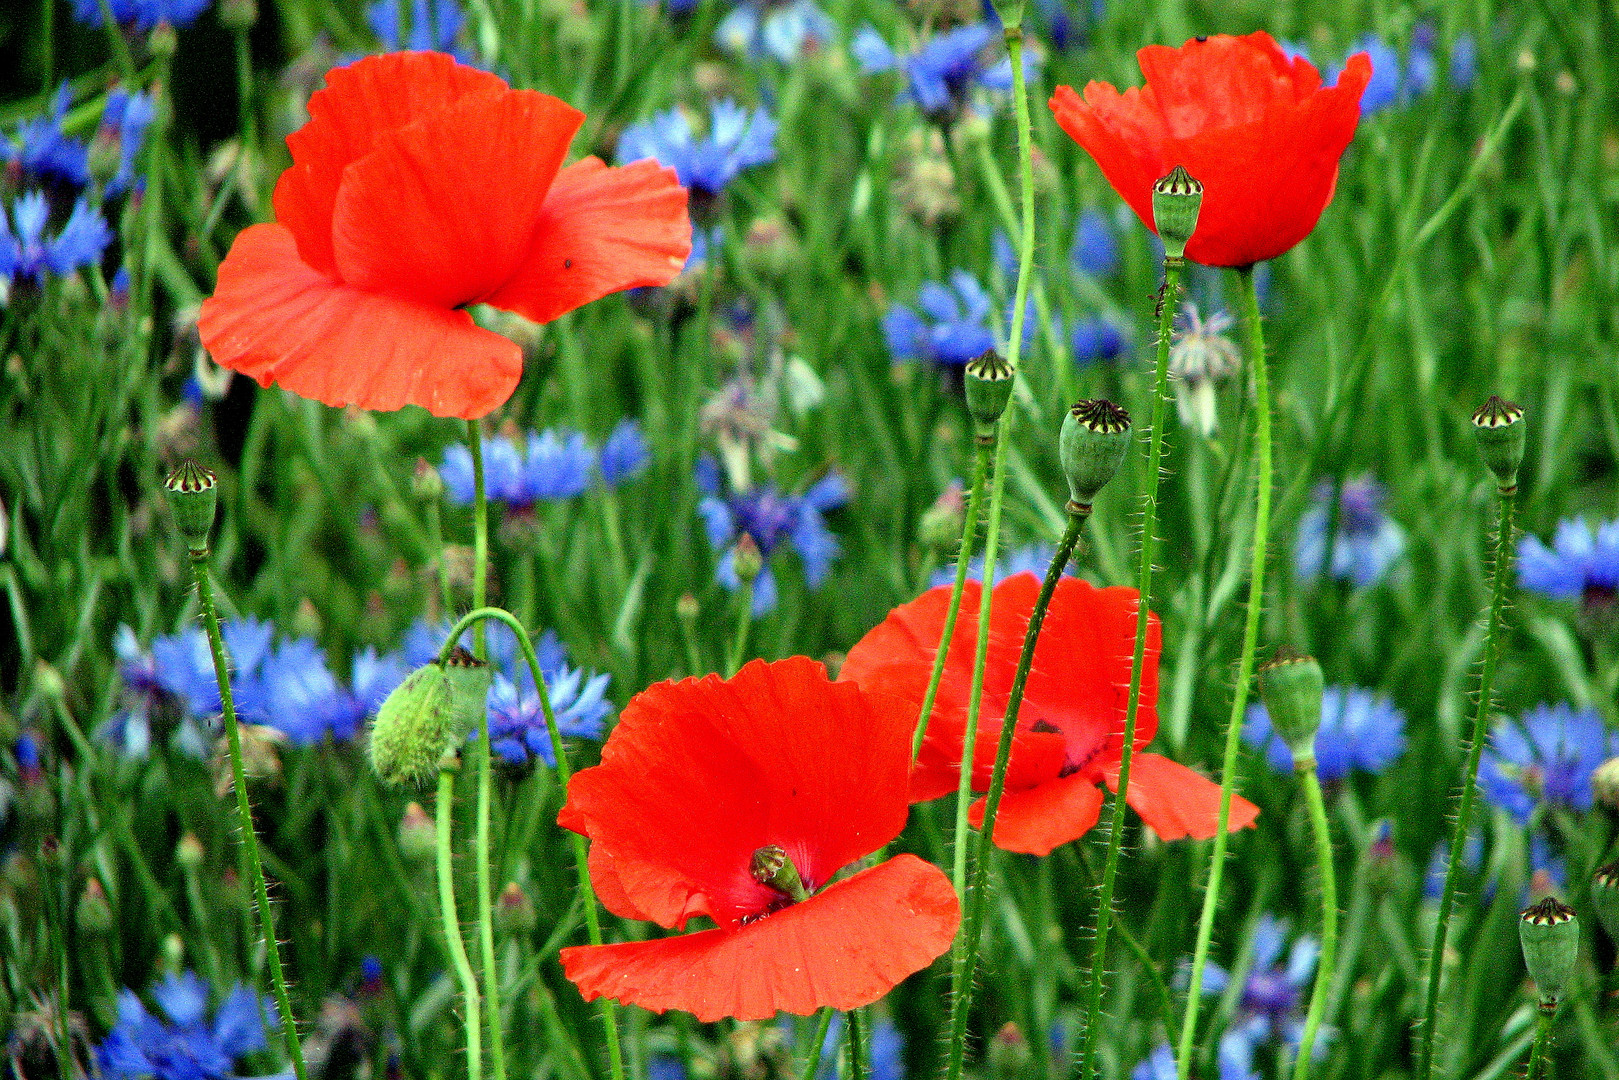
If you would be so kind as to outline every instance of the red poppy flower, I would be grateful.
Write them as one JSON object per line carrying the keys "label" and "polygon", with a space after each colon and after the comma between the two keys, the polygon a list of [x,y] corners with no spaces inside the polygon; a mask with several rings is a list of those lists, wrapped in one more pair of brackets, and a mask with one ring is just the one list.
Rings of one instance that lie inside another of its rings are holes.
{"label": "red poppy flower", "polygon": [[395,53],[335,68],[309,103],[310,121],[287,139],[293,160],[273,193],[277,222],[243,230],[219,270],[216,294],[202,306],[199,325],[203,345],[225,366],[328,404],[390,410],[417,403],[439,416],[481,417],[508,399],[522,372],[517,344],[475,325],[463,307],[483,302],[543,323],[612,291],[665,283],[679,272],[691,246],[686,194],[672,172],[650,161],[612,169],[593,157],[562,167],[583,115],[553,96],[510,88],[499,78],[436,53]]}
{"label": "red poppy flower", "polygon": [[1361,96],[1373,70],[1366,53],[1350,57],[1334,88],[1322,88],[1320,73],[1304,58],[1289,59],[1269,35],[1261,31],[1241,37],[1222,35],[1188,41],[1183,47],[1147,46],[1136,54],[1147,85],[1120,93],[1110,84],[1091,81],[1082,98],[1070,86],[1059,86],[1049,103],[1061,127],[1093,157],[1112,186],[1151,230],[1154,226],[1151,195],[1153,183],[1179,164],[1205,186],[1197,227],[1186,249],[1187,259],[1213,266],[1245,266],[1280,255],[1307,237],[1333,195],[1341,156],[1356,131]]}
{"label": "red poppy flower", "polygon": [[[1136,621],[1137,589],[1118,587],[1097,590],[1082,579],[1062,578],[1047,612],[1026,684],[993,839],[1003,849],[1041,855],[1083,835],[1097,822],[1104,799],[1100,784],[1117,791]],[[898,608],[851,649],[840,676],[870,691],[900,697],[920,708],[945,619],[951,589],[943,585]],[[913,802],[932,799],[957,790],[968,706],[981,584],[969,581],[963,594],[958,622],[910,789]],[[994,589],[979,730],[974,752],[973,791],[988,790],[1001,725],[1024,636],[1041,584],[1032,573],[1011,576]],[[1161,838],[1207,838],[1216,834],[1219,786],[1157,753],[1134,753],[1127,802]],[[1157,670],[1161,636],[1157,616],[1150,617],[1135,744],[1138,751],[1151,742],[1157,729]],[[1233,796],[1229,825],[1233,830],[1251,825],[1259,810],[1247,800]],[[970,809],[973,825],[982,826],[983,798]]]}
{"label": "red poppy flower", "polygon": [[[935,866],[905,854],[837,881],[835,875],[897,836],[906,822],[910,738],[915,707],[828,680],[821,665],[802,656],[772,663],[754,660],[728,681],[715,676],[656,684],[631,700],[603,750],[601,765],[574,775],[559,823],[592,839],[589,861],[599,899],[615,915],[682,928],[691,916],[708,916],[719,927],[678,937],[562,949],[563,969],[588,1001],[604,995],[658,1012],[679,1008],[707,1023],[725,1017],[758,1021],[782,1010],[804,1016],[825,1005],[844,1010],[870,1003],[948,949],[959,923],[959,904],[949,881]],[[789,859],[810,896],[795,903],[785,890],[754,875],[754,859],[768,848]]]}

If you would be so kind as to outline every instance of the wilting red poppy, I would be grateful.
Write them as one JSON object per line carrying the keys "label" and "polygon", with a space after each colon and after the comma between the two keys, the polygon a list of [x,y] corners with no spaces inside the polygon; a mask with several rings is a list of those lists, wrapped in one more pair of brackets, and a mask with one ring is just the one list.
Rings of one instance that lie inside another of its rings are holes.
{"label": "wilting red poppy", "polygon": [[[601,764],[574,775],[559,822],[592,840],[589,860],[598,896],[615,915],[682,928],[691,916],[708,916],[718,928],[676,937],[561,950],[563,969],[588,1001],[603,996],[656,1011],[679,1008],[707,1023],[727,1016],[752,1021],[784,1011],[806,1016],[822,1005],[844,1010],[870,1003],[948,949],[959,923],[959,904],[949,881],[936,867],[905,853],[838,881],[835,875],[897,836],[905,824],[913,707],[828,680],[820,663],[798,656],[772,664],[754,660],[728,681],[715,676],[656,684],[631,700],[603,750]],[[808,896],[795,902],[779,879],[772,885],[755,872],[757,860],[772,853],[794,867]]]}
{"label": "wilting red poppy", "polygon": [[1334,88],[1322,88],[1320,73],[1304,57],[1289,59],[1264,31],[1240,37],[1221,35],[1188,41],[1183,47],[1147,46],[1136,54],[1147,85],[1120,93],[1110,84],[1091,81],[1081,97],[1072,87],[1059,85],[1049,103],[1061,127],[1094,157],[1109,182],[1149,228],[1153,228],[1152,184],[1180,164],[1205,187],[1196,229],[1185,251],[1188,259],[1211,266],[1241,267],[1280,255],[1307,237],[1333,195],[1341,156],[1356,131],[1361,96],[1373,70],[1365,52],[1350,57]]}
{"label": "wilting red poppy", "polygon": [[368,58],[332,70],[309,104],[310,121],[287,139],[293,162],[274,189],[277,222],[244,229],[219,270],[216,293],[202,307],[199,324],[203,345],[224,366],[326,403],[389,411],[414,403],[440,416],[481,417],[508,399],[521,374],[521,351],[514,342],[475,325],[464,306],[483,302],[543,323],[613,291],[668,282],[681,268],[691,246],[686,194],[671,171],[649,161],[614,169],[591,157],[562,168],[583,114],[550,95],[510,88],[499,78],[436,53],[398,53]]}
{"label": "wilting red poppy", "polygon": [[[1136,624],[1137,590],[1120,587],[1097,589],[1081,579],[1062,578],[1050,603],[1025,687],[993,840],[1003,849],[1041,855],[1086,833],[1098,820],[1104,797],[1099,785],[1117,789]],[[903,698],[920,708],[945,619],[951,588],[941,586],[898,608],[851,649],[840,676],[874,692]],[[912,782],[911,800],[924,801],[955,791],[959,782],[981,586],[969,581],[962,597],[959,619]],[[994,588],[978,738],[974,748],[973,791],[988,790],[999,734],[1024,636],[1041,584],[1031,573],[1017,574]],[[1127,802],[1161,838],[1207,838],[1216,834],[1219,786],[1160,754],[1134,753]],[[1150,617],[1135,744],[1138,751],[1151,742],[1157,729],[1157,670],[1161,636],[1157,616]],[[1232,830],[1250,825],[1259,811],[1252,803],[1234,795],[1229,819]],[[981,825],[985,801],[978,799],[971,810],[973,825]]]}

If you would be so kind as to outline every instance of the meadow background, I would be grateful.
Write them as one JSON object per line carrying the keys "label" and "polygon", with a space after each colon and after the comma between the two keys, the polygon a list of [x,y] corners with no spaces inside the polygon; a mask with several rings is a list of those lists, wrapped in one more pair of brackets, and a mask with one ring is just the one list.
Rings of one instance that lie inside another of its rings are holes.
{"label": "meadow background", "polygon": [[[484,313],[525,346],[524,380],[486,430],[558,432],[528,494],[495,512],[492,598],[565,647],[552,669],[575,682],[574,767],[592,763],[613,711],[650,682],[722,668],[740,616],[711,533],[714,465],[739,516],[818,490],[835,551],[772,535],[776,603],[753,620],[748,655],[838,658],[951,560],[960,519],[948,492],[972,467],[958,367],[894,353],[893,310],[964,270],[992,301],[931,340],[1003,339],[1013,282],[995,241],[1010,220],[1015,138],[1003,94],[973,88],[957,116],[924,116],[895,72],[867,73],[849,46],[868,23],[899,53],[983,12],[962,2],[830,0],[821,39],[780,56],[715,30],[748,5],[767,24],[798,5],[485,0],[381,20],[358,5],[281,0],[169,4],[178,26],[107,32],[95,2],[15,2],[0,10],[0,191],[15,235],[25,191],[46,191],[55,237],[82,189],[113,235],[69,270],[13,265],[0,322],[0,1024],[17,1078],[80,1075],[119,1019],[117,994],[192,969],[215,989],[263,982],[263,955],[244,942],[231,822],[200,690],[179,692],[196,602],[160,478],[188,455],[218,472],[222,494],[212,562],[228,613],[264,620],[278,643],[260,679],[281,735],[256,734],[253,792],[299,1019],[318,1076],[455,1077],[461,1033],[413,797],[379,784],[356,740],[367,671],[470,599],[470,511],[453,497],[457,422],[329,409],[221,372],[199,350],[195,312],[237,230],[262,219],[308,97],[331,65],[455,25],[459,55],[586,112],[574,149],[616,161],[624,129],[678,106],[703,125],[718,98],[769,113],[774,148],[694,209],[707,251],[670,287],[602,300],[542,328]],[[1524,406],[1530,434],[1518,495],[1520,530],[1551,545],[1560,521],[1619,519],[1619,98],[1613,85],[1619,10],[1613,3],[1074,3],[1033,3],[1037,315],[1014,407],[1002,549],[1052,543],[1064,525],[1055,432],[1070,401],[1105,395],[1146,423],[1159,250],[1042,103],[1057,84],[1138,85],[1137,47],[1264,28],[1330,69],[1372,42],[1401,72],[1344,157],[1335,198],[1308,239],[1264,270],[1279,479],[1262,647],[1286,643],[1319,657],[1329,682],[1383,698],[1371,735],[1390,752],[1327,785],[1345,926],[1321,1078],[1408,1076],[1433,908],[1428,876],[1458,781],[1481,647],[1494,481],[1479,461],[1467,417],[1492,392]],[[1607,734],[1579,748],[1568,791],[1506,768],[1534,813],[1487,801],[1451,936],[1439,1061],[1446,1077],[1511,1076],[1534,1032],[1515,923],[1536,874],[1583,914],[1582,969],[1553,1046],[1560,1076],[1619,1079],[1615,946],[1587,913],[1590,875],[1613,840],[1615,808],[1592,804],[1590,767],[1619,752],[1619,538],[1609,539],[1573,599],[1514,590],[1496,690],[1507,725],[1544,703],[1591,711]],[[1206,412],[1171,417],[1155,607],[1165,622],[1158,750],[1213,775],[1239,651],[1252,506],[1245,367],[1210,380]],[[555,963],[556,946],[582,940],[582,917],[546,764],[517,753],[498,767],[496,863],[510,1066],[518,1076],[604,1077],[599,1024]],[[974,1029],[977,1075],[1066,1077],[1086,977],[1101,829],[1045,859],[1001,856]],[[1238,976],[1205,1010],[1205,1072],[1215,1076],[1222,1035],[1254,1020],[1257,1075],[1279,1076],[1290,1001],[1266,1013],[1247,975],[1288,981],[1253,951],[1279,918],[1289,942],[1315,925],[1311,839],[1297,783],[1245,745],[1239,790],[1263,809],[1256,828],[1235,837],[1213,957]],[[1177,1025],[1208,845],[1158,842],[1130,819],[1103,1039],[1103,1076],[1128,1076]],[[633,1076],[752,1079],[797,1073],[803,1025],[712,1025],[624,1010]],[[937,966],[902,985],[881,1007],[884,1080],[935,1069],[946,979]],[[1135,454],[1097,503],[1077,566],[1099,584],[1131,583],[1144,455]],[[31,156],[66,79],[59,135],[87,147],[85,182]],[[110,87],[150,94],[154,114],[141,140],[103,119]],[[905,846],[947,864],[948,806],[916,810]],[[1333,530],[1356,559],[1341,575],[1305,572],[1299,540]],[[1231,281],[1199,271],[1188,291],[1204,320],[1236,303]],[[599,465],[566,431],[599,449],[626,419],[645,437]],[[261,1049],[226,1070],[249,1076],[285,1067]],[[347,719],[310,727],[349,688]],[[1332,491],[1383,493],[1333,512]],[[133,19],[160,4],[114,0]]]}

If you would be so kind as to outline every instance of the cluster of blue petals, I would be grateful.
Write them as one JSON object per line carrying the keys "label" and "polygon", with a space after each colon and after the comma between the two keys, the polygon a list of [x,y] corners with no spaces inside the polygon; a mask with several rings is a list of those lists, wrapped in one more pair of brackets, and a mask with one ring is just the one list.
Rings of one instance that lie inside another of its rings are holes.
{"label": "cluster of blue petals", "polygon": [[809,51],[826,47],[833,40],[836,28],[830,16],[812,0],[743,0],[719,22],[715,32],[715,41],[721,47],[752,60],[771,57],[782,63],[789,63]]}
{"label": "cluster of blue petals", "polygon": [[648,158],[675,169],[679,182],[700,197],[716,198],[744,169],[773,161],[776,156],[775,141],[779,125],[762,106],[750,112],[729,99],[712,102],[708,132],[699,138],[687,114],[677,107],[655,115],[652,119],[629,127],[620,135],[616,154],[621,165]]}
{"label": "cluster of blue petals", "polygon": [[[1021,573],[1031,573],[1043,580],[1056,553],[1055,545],[1040,543],[998,551],[993,585],[997,585],[1011,577]],[[956,572],[954,563],[935,570],[930,579],[930,587],[953,585]],[[983,582],[984,555],[980,552],[968,562],[968,579]],[[1063,572],[1072,576],[1074,565],[1070,562]]]}
{"label": "cluster of blue petals", "polygon": [[[1342,483],[1337,526],[1332,545],[1330,576],[1364,588],[1384,579],[1406,548],[1405,530],[1382,511],[1387,489],[1374,480],[1363,478]],[[1332,484],[1324,480],[1314,490],[1314,504],[1301,516],[1294,554],[1296,573],[1301,580],[1313,580],[1321,575],[1327,547]]]}
{"label": "cluster of blue petals", "polygon": [[1480,763],[1479,782],[1484,798],[1526,826],[1538,805],[1560,806],[1582,811],[1593,805],[1592,777],[1598,767],[1608,758],[1619,754],[1619,733],[1610,732],[1595,709],[1576,710],[1567,704],[1539,705],[1519,720],[1504,718],[1495,724]]}
{"label": "cluster of blue petals", "polygon": [[[1329,686],[1323,692],[1321,723],[1314,741],[1318,777],[1323,783],[1343,779],[1354,768],[1377,774],[1394,762],[1405,749],[1405,717],[1389,700],[1357,687]],[[1278,772],[1292,772],[1295,757],[1283,739],[1273,731],[1270,716],[1262,702],[1249,705],[1242,735],[1245,742],[1263,754],[1271,767]]]}
{"label": "cluster of blue petals", "polygon": [[406,50],[447,52],[463,63],[472,63],[470,56],[458,42],[466,19],[456,0],[410,0],[408,21],[404,18],[405,10],[402,0],[376,0],[364,10],[367,24],[387,52]]}
{"label": "cluster of blue petals", "polygon": [[778,598],[777,586],[770,562],[771,555],[785,540],[798,553],[807,584],[814,589],[824,581],[841,547],[827,525],[823,514],[846,504],[851,495],[849,484],[839,472],[829,472],[800,495],[786,495],[773,484],[756,485],[744,491],[726,491],[717,463],[706,455],[699,459],[695,471],[697,485],[703,496],[698,506],[712,549],[721,556],[715,578],[731,592],[742,587],[735,568],[735,544],[744,533],[752,538],[765,562],[753,585],[752,614],[759,617],[774,608]]}
{"label": "cluster of blue petals", "polygon": [[[1009,58],[1002,56],[997,63],[988,61],[988,47],[1002,36],[998,29],[985,21],[956,27],[931,37],[908,56],[898,55],[872,25],[863,25],[850,45],[850,51],[867,74],[898,69],[906,76],[908,97],[926,114],[932,117],[952,116],[964,108],[974,87],[992,91],[1011,91],[1014,81]],[[1025,53],[1024,69],[1026,77],[1032,76],[1039,63],[1032,53]]]}
{"label": "cluster of blue petals", "polygon": [[[1403,107],[1434,89],[1439,71],[1435,30],[1431,23],[1423,22],[1413,27],[1407,53],[1403,58],[1397,47],[1372,34],[1366,34],[1349,47],[1346,56],[1366,52],[1372,63],[1373,73],[1361,97],[1361,114],[1368,116],[1394,106]],[[1462,93],[1471,88],[1477,76],[1477,53],[1473,36],[1463,33],[1456,38],[1449,51],[1448,75],[1451,86]],[[1342,67],[1323,69],[1323,85],[1335,85]],[[1285,42],[1284,49],[1289,56],[1310,57],[1301,45]]]}
{"label": "cluster of blue petals", "polygon": [[[637,422],[627,419],[618,423],[598,451],[591,448],[582,432],[564,428],[529,433],[522,449],[509,438],[497,437],[483,442],[486,498],[516,509],[528,508],[538,502],[564,500],[583,494],[596,476],[611,489],[641,473],[650,461],[650,448]],[[450,500],[457,505],[472,505],[475,493],[473,465],[469,447],[457,444],[447,449],[438,470]]]}
{"label": "cluster of blue petals", "polygon": [[1599,524],[1594,530],[1583,516],[1560,521],[1550,548],[1535,536],[1524,536],[1517,547],[1521,587],[1551,598],[1561,600],[1605,597],[1612,600],[1619,591],[1619,518]]}
{"label": "cluster of blue petals", "polygon": [[[1267,1042],[1279,1040],[1296,1049],[1301,1039],[1304,1025],[1303,1006],[1319,953],[1319,945],[1313,936],[1301,935],[1287,948],[1287,924],[1267,914],[1261,917],[1254,931],[1249,962],[1236,1013],[1220,1041],[1218,1050],[1219,1080],[1260,1080],[1252,1061],[1257,1050]],[[1225,993],[1230,983],[1230,973],[1211,962],[1204,964],[1203,993],[1214,995]],[[1315,1046],[1316,1055],[1325,1056],[1327,1040],[1318,1036]],[[1155,1075],[1138,1069],[1133,1080]]]}
{"label": "cluster of blue petals", "polygon": [[[105,0],[106,7],[118,25],[144,32],[149,31],[160,24],[167,24],[176,28],[185,28],[211,6],[212,0]],[[86,25],[97,27],[104,25],[103,0],[72,0],[75,18]]]}
{"label": "cluster of blue petals", "polygon": [[273,1001],[237,984],[209,1018],[210,986],[189,970],[182,975],[168,974],[151,990],[163,1016],[153,1016],[133,991],[123,989],[117,1000],[117,1023],[95,1053],[101,1076],[123,1080],[151,1077],[160,1080],[229,1080],[238,1058],[267,1049],[267,1038],[261,1014],[278,1026],[278,1015]]}
{"label": "cluster of blue petals", "polygon": [[949,286],[936,282],[925,282],[919,292],[917,305],[921,312],[903,304],[892,305],[883,320],[884,335],[891,355],[896,359],[924,360],[946,369],[958,369],[996,344],[996,331],[989,325],[995,303],[975,277],[963,269],[952,273]]}

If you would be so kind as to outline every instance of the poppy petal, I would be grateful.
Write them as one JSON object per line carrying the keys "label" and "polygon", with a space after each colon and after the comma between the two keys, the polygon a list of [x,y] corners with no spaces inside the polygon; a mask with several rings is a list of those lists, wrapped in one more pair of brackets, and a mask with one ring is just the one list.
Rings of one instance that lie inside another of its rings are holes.
{"label": "poppy petal", "polygon": [[611,913],[625,919],[643,921],[650,921],[649,916],[637,908],[626,892],[618,875],[616,862],[603,845],[592,843],[587,860],[593,890],[601,904]]}
{"label": "poppy petal", "polygon": [[615,291],[665,284],[679,274],[691,249],[691,226],[687,211],[687,191],[678,184],[674,171],[649,160],[611,169],[595,158],[585,158],[560,172],[543,206],[526,258],[513,277],[487,298],[488,303],[542,323]]}
{"label": "poppy petal", "polygon": [[378,134],[373,151],[346,168],[331,221],[334,250],[341,279],[350,284],[444,308],[481,301],[502,286],[523,264],[548,194],[584,115],[553,96],[528,90],[470,95],[413,124]]}
{"label": "poppy petal", "polygon": [[[996,846],[1009,851],[1044,856],[1059,846],[1083,836],[1097,823],[1104,798],[1094,781],[1078,773],[1021,791],[1009,791],[1004,794],[998,810],[993,837]],[[986,800],[977,799],[969,810],[969,820],[976,827],[982,826]]]}
{"label": "poppy petal", "polygon": [[327,72],[325,87],[311,96],[308,107],[311,121],[286,138],[294,164],[280,176],[273,199],[277,220],[294,232],[301,257],[309,265],[335,279],[338,270],[332,243],[333,214],[345,168],[371,152],[379,136],[435,113],[467,95],[506,90],[506,84],[495,75],[459,63],[445,54],[406,52],[365,58]]}
{"label": "poppy petal", "polygon": [[337,284],[300,260],[293,234],[279,224],[254,225],[240,233],[219,270],[217,292],[203,303],[198,323],[202,342],[218,363],[254,378],[264,387],[273,384],[333,406],[353,405],[385,411],[416,403],[438,416],[473,418],[484,415],[508,399],[522,372],[521,352],[513,342],[474,325],[466,312],[434,308]]}
{"label": "poppy petal", "polygon": [[768,1019],[779,1011],[808,1016],[822,1006],[845,1010],[875,1002],[906,977],[926,966],[949,948],[960,922],[959,904],[949,881],[937,867],[904,853],[831,886],[802,903],[791,905],[747,925],[641,942],[564,948],[559,955],[565,971],[587,1001],[605,996],[657,1012],[676,1009],[694,1014],[699,1021]]}
{"label": "poppy petal", "polygon": [[[1194,771],[1159,754],[1139,753],[1133,756],[1127,803],[1164,841],[1184,838],[1209,839],[1217,834],[1220,786]],[[1257,806],[1233,793],[1228,822],[1229,832],[1251,826],[1259,813]],[[1104,771],[1109,789],[1117,791],[1118,767],[1117,762]]]}

